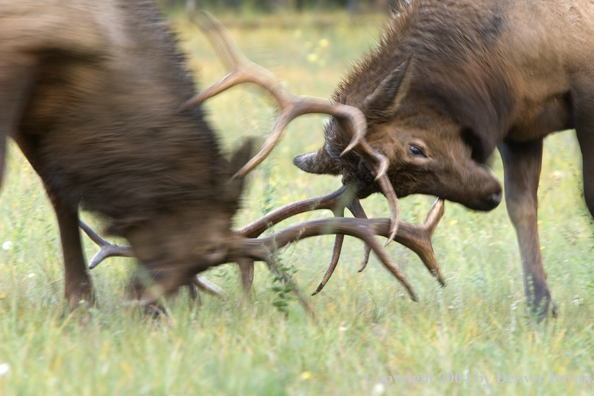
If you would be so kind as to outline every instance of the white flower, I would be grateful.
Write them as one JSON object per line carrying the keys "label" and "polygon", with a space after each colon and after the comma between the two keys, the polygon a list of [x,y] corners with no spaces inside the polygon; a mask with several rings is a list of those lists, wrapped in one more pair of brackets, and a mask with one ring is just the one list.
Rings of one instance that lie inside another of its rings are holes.
{"label": "white flower", "polygon": [[372,393],[374,395],[380,395],[384,393],[385,389],[384,385],[380,383],[378,383],[374,385]]}
{"label": "white flower", "polygon": [[0,364],[0,376],[6,376],[10,370],[10,365],[7,363],[2,363],[4,364]]}
{"label": "white flower", "polygon": [[13,244],[12,243],[11,241],[7,241],[2,244],[2,248],[5,250],[9,250],[11,249]]}
{"label": "white flower", "polygon": [[30,273],[28,276],[28,278],[33,278],[35,275],[35,273]]}

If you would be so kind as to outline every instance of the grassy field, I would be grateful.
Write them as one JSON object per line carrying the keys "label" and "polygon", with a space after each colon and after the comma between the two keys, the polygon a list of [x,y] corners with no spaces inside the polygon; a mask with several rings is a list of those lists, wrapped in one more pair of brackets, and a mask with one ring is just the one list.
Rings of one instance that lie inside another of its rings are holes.
{"label": "grassy field", "polygon": [[[449,285],[441,289],[414,254],[394,242],[387,249],[406,272],[421,298],[419,303],[411,302],[400,285],[374,257],[363,274],[357,273],[363,243],[348,237],[339,268],[322,293],[311,299],[319,319],[313,322],[293,298],[286,316],[272,304],[279,299],[273,278],[262,263],[257,265],[252,309],[242,304],[237,267],[228,264],[207,272],[205,276],[227,290],[226,300],[203,295],[201,309],[192,304],[185,292],[171,304],[171,322],[149,319],[126,305],[126,284],[135,263],[128,259],[111,259],[93,271],[100,309],[70,313],[63,304],[63,270],[56,221],[38,178],[13,144],[0,205],[0,395],[439,395],[593,395],[594,384],[551,383],[551,374],[594,377],[594,272],[592,268],[592,223],[581,196],[580,154],[573,132],[564,132],[547,138],[540,190],[540,235],[549,284],[561,316],[536,327],[527,317],[520,261],[515,235],[503,205],[489,213],[474,213],[456,204],[446,203],[446,213],[434,236],[434,248]],[[352,62],[374,45],[383,16],[377,15],[354,20],[341,14],[301,16],[222,16],[246,54],[253,60],[276,72],[294,93],[328,97]],[[242,212],[236,218],[237,227],[249,223],[269,208],[336,190],[340,185],[340,178],[307,175],[292,166],[292,156],[321,146],[324,117],[310,116],[294,121],[272,156],[250,175]],[[237,88],[208,102],[209,116],[227,150],[234,148],[244,136],[266,137],[276,110],[261,89]],[[304,290],[314,292],[330,258],[333,237],[318,237],[289,247],[280,254],[285,265],[296,269],[295,278]],[[182,47],[191,55],[191,65],[202,88],[223,76],[225,72],[201,33],[192,25],[177,19]],[[421,222],[434,197],[417,196],[401,200],[404,221]],[[387,217],[386,202],[377,195],[362,202],[372,217]],[[541,383],[497,383],[497,372],[512,376],[543,376]],[[433,383],[412,384],[402,375],[432,375]],[[290,222],[331,215],[324,211],[298,217]],[[96,251],[92,242],[84,239],[88,258]],[[101,226],[89,213],[82,215],[90,224]],[[493,164],[497,175],[503,176],[498,157]],[[389,376],[398,378],[398,384],[381,384]],[[479,376],[488,376],[490,384],[478,383]]]}

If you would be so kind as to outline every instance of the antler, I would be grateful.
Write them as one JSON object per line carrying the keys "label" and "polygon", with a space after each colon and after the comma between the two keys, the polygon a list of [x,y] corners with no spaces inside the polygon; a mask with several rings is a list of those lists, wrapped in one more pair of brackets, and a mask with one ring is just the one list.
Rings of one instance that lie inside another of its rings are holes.
{"label": "antler", "polygon": [[327,114],[342,119],[352,134],[352,139],[341,155],[353,150],[357,151],[361,155],[373,166],[376,173],[376,180],[387,199],[391,210],[391,225],[388,243],[393,240],[397,232],[399,216],[399,211],[396,193],[386,174],[388,167],[388,161],[386,157],[372,149],[365,139],[367,128],[366,118],[360,110],[354,107],[317,98],[302,96],[295,96],[283,87],[275,76],[269,71],[247,59],[237,46],[227,30],[221,23],[209,14],[204,12],[200,25],[215,48],[220,54],[223,61],[232,71],[219,81],[184,103],[180,109],[184,110],[198,104],[236,85],[243,83],[253,83],[262,87],[270,93],[278,103],[280,109],[280,113],[271,133],[258,153],[231,178],[243,177],[264,160],[271,152],[279,140],[283,131],[291,120],[304,114],[317,113]]}

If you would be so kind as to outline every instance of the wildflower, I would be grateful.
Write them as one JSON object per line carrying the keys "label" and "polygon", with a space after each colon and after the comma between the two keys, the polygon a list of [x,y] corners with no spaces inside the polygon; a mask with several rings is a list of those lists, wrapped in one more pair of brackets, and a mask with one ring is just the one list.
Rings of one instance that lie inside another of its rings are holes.
{"label": "wildflower", "polygon": [[11,241],[7,241],[2,244],[2,248],[5,250],[9,250],[11,249],[13,244],[12,243]]}
{"label": "wildflower", "polygon": [[6,376],[10,370],[10,365],[7,363],[2,363],[4,364],[0,364],[0,376]]}
{"label": "wildflower", "polygon": [[329,45],[329,41],[326,39],[321,39],[319,42],[319,46],[323,48],[328,46]]}
{"label": "wildflower", "polygon": [[28,276],[28,278],[33,278],[35,275],[35,273],[30,273]]}
{"label": "wildflower", "polygon": [[314,62],[318,59],[318,55],[314,53],[312,53],[307,56],[307,61],[310,62]]}
{"label": "wildflower", "polygon": [[377,383],[373,388],[372,394],[375,395],[380,395],[384,393],[385,389],[384,385],[380,383]]}
{"label": "wildflower", "polygon": [[303,371],[305,372],[301,373],[300,377],[304,380],[306,380],[310,379],[312,375],[311,372],[307,371]]}

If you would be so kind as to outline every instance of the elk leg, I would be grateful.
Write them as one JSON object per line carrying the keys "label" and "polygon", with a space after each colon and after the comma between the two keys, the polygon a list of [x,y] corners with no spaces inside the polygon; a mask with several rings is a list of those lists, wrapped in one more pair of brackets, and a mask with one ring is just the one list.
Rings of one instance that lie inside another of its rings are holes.
{"label": "elk leg", "polygon": [[580,112],[576,118],[576,131],[582,154],[583,160],[583,180],[584,198],[590,212],[594,217],[594,159],[591,155],[594,149],[594,113],[584,114],[586,112]]}
{"label": "elk leg", "polygon": [[[7,62],[0,60],[0,186],[2,185],[8,137],[14,135],[23,111],[26,105],[26,102],[35,74],[33,69],[22,64]],[[9,58],[11,54],[3,54]]]}
{"label": "elk leg", "polygon": [[[92,281],[88,272],[83,252],[81,239],[79,231],[79,221],[77,207],[73,207],[65,202],[55,193],[49,188],[45,186],[49,198],[53,206],[57,219],[60,233],[65,273],[65,297],[72,309],[76,308],[81,300],[83,300],[89,303],[95,303]],[[22,134],[16,134],[15,140],[23,153],[37,173],[40,174],[40,157],[34,140]]]}
{"label": "elk leg", "polygon": [[59,227],[63,254],[65,273],[65,298],[73,309],[83,300],[89,303],[93,304],[95,300],[92,282],[88,271],[83,252],[80,234],[78,225],[79,221],[77,208],[73,208],[48,189],[47,193],[54,208]]}
{"label": "elk leg", "polygon": [[528,304],[531,308],[532,312],[538,316],[540,321],[551,308],[555,316],[557,310],[551,302],[551,296],[546,281],[546,275],[544,271],[540,249],[537,224],[537,218],[538,202],[537,193],[542,162],[542,151],[543,143],[540,139],[531,142],[519,143],[504,141],[498,146],[503,161],[505,176],[505,194],[508,213],[515,228],[520,249],[524,275],[524,281]]}

